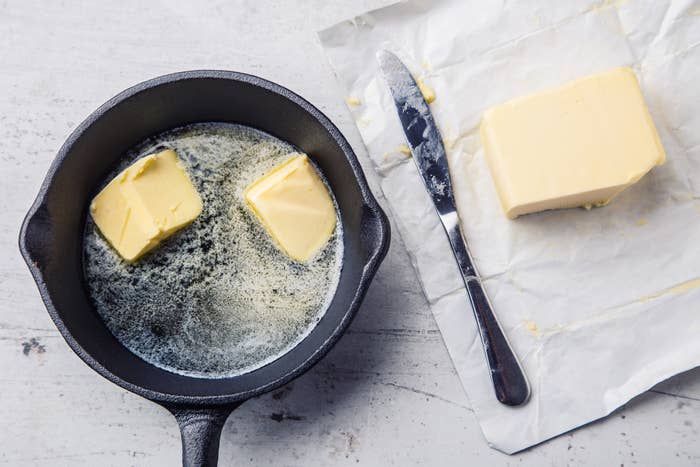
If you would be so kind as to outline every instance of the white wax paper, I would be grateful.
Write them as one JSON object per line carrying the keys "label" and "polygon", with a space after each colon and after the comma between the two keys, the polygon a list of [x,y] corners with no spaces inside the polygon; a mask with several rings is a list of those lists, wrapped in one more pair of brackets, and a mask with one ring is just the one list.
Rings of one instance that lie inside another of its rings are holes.
{"label": "white wax paper", "polygon": [[[495,448],[511,454],[606,415],[631,398],[672,375],[700,365],[700,75],[700,1],[542,1],[538,2],[446,0],[435,2],[413,0],[371,12],[319,32],[321,43],[347,92],[349,106],[378,173],[382,176],[382,188],[408,249],[448,349],[487,440]],[[625,64],[636,71],[667,153],[667,164],[656,168],[604,208],[551,211],[509,220],[503,214],[483,156],[478,134],[479,118],[487,107],[589,74]],[[496,402],[468,301],[445,236],[412,161],[398,149],[405,141],[390,96],[376,66],[375,51],[385,48],[395,52],[418,77],[435,90],[437,98],[431,105],[447,150],[463,230],[495,310],[533,386],[531,401],[523,407],[509,408]]]}

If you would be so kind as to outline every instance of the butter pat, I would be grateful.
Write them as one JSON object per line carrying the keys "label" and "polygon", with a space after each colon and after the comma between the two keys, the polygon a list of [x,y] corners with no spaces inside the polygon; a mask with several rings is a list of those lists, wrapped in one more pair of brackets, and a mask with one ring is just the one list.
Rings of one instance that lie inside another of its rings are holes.
{"label": "butter pat", "polygon": [[616,195],[637,181],[656,165],[661,165],[665,160],[665,154],[655,127],[646,105],[636,77],[629,68],[619,68],[576,80],[557,88],[514,100],[487,110],[484,114],[480,129],[481,138],[489,168],[505,212],[511,219],[523,214],[550,209],[584,206],[604,206]]}
{"label": "butter pat", "polygon": [[246,201],[259,218],[281,249],[295,261],[304,262],[310,258],[327,243],[336,226],[336,213],[335,206],[325,185],[305,154],[298,154],[276,167],[252,184],[245,192]]}
{"label": "butter pat", "polygon": [[153,248],[170,235],[193,221],[202,212],[202,201],[174,151],[167,150],[143,157],[116,176],[93,200],[90,207],[91,214],[99,230],[124,260],[131,262],[134,261]]}

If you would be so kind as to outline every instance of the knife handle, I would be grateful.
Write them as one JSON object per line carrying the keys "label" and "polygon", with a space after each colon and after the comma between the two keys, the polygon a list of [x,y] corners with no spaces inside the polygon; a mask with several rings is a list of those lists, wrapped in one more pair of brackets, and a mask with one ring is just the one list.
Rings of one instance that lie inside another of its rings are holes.
{"label": "knife handle", "polygon": [[470,256],[462,237],[458,221],[449,226],[444,223],[452,249],[460,269],[476,320],[481,340],[490,370],[492,380],[497,399],[505,405],[516,406],[523,404],[529,399],[530,389],[523,371],[493,311],[480,279],[477,275]]}

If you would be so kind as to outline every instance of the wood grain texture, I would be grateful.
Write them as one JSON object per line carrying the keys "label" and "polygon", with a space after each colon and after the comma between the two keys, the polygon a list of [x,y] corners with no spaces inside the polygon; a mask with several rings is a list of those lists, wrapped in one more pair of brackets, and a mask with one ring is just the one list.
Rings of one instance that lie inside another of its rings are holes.
{"label": "wood grain texture", "polygon": [[[112,385],[88,368],[71,352],[53,326],[16,248],[19,226],[59,146],[77,124],[102,102],[132,84],[164,73],[197,68],[229,69],[257,74],[291,88],[319,107],[341,128],[368,169],[369,163],[340,91],[318,45],[314,31],[389,1],[217,1],[200,3],[171,0],[157,2],[0,1],[0,208],[0,357],[0,465],[176,465],[181,461],[179,436],[174,418],[164,409]],[[511,458],[490,449],[484,441],[418,285],[403,244],[395,234],[391,250],[349,332],[320,364],[287,387],[245,403],[227,420],[221,442],[220,465],[324,466],[329,465],[649,465],[697,465],[700,461],[700,371],[686,373],[658,386],[607,418]],[[372,188],[379,193],[376,174],[366,170]]]}

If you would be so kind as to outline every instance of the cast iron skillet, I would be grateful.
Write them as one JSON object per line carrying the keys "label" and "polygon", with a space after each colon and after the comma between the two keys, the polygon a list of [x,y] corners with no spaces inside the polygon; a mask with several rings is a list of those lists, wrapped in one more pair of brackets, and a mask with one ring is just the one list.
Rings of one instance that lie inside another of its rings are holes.
{"label": "cast iron skillet", "polygon": [[[328,352],[348,326],[388,248],[390,232],[386,217],[370,191],[355,154],[337,128],[317,109],[299,96],[278,85],[254,76],[228,71],[189,71],[155,78],[128,89],[101,106],[76,129],[59,151],[22,226],[19,242],[21,251],[37,284],[48,312],[70,347],[90,366],[104,377],[126,389],[160,404],[173,413],[179,424],[182,436],[183,462],[186,466],[216,465],[221,430],[229,413],[247,399],[279,387],[306,371]],[[258,128],[295,145],[311,156],[326,176],[338,202],[344,233],[344,263],[338,287],[330,306],[315,328],[294,348],[270,364],[246,374],[230,378],[208,379],[178,375],[156,367],[136,356],[119,343],[97,315],[87,293],[82,264],[83,233],[89,203],[102,181],[128,149],[145,139],[166,130],[196,122],[232,122]]]}

